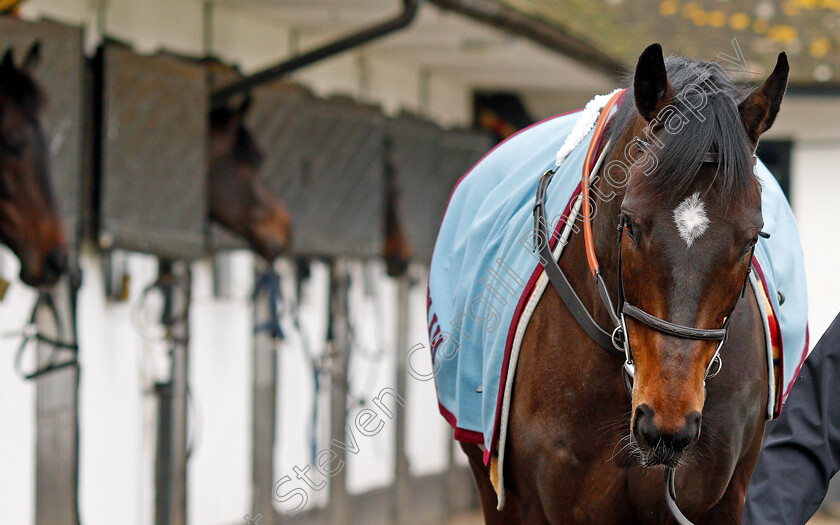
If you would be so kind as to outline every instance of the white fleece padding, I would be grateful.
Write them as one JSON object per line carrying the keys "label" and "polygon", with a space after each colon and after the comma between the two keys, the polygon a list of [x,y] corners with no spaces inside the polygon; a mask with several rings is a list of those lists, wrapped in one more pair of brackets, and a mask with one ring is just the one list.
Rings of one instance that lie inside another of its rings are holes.
{"label": "white fleece padding", "polygon": [[556,166],[560,166],[566,158],[580,143],[587,135],[594,126],[601,112],[601,110],[607,103],[620,89],[617,89],[610,93],[596,96],[586,104],[579,118],[576,122],[571,132],[567,137],[564,143],[558,151],[556,155]]}

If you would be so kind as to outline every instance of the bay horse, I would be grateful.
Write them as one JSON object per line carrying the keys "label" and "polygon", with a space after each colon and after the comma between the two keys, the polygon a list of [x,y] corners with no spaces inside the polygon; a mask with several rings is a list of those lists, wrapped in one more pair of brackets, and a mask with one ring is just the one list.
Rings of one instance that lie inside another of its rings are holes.
{"label": "bay horse", "polygon": [[[489,524],[647,524],[684,523],[669,512],[663,470],[676,469],[675,487],[682,518],[698,524],[740,524],[748,482],[760,451],[769,390],[763,324],[752,288],[745,285],[754,247],[763,226],[760,183],[753,172],[758,138],[773,125],[785,91],[789,66],[783,52],[767,80],[744,98],[717,64],[676,57],[663,58],[661,47],[656,43],[642,52],[632,79],[606,132],[609,146],[601,169],[591,175],[591,191],[598,195],[616,194],[614,199],[597,201],[597,213],[588,217],[592,248],[587,250],[586,232],[572,234],[558,264],[597,325],[612,328],[614,319],[591,271],[590,257],[597,259],[609,301],[620,297],[643,314],[629,315],[622,322],[628,355],[607,352],[590,337],[558,294],[549,289],[540,299],[525,331],[512,391],[503,473],[508,497],[501,511],[480,445],[462,443],[479,489],[485,521]],[[637,159],[654,140],[660,143],[653,169],[634,163],[622,185],[605,168],[629,153]],[[686,114],[686,97],[706,97],[701,117],[690,119],[678,134],[665,132],[663,112],[675,108]],[[725,331],[725,340],[687,337],[678,328],[706,335]],[[622,364],[632,358],[634,377],[623,378]],[[708,373],[719,350],[718,375]]]}
{"label": "bay horse", "polygon": [[226,104],[212,109],[210,117],[209,167],[209,207],[210,219],[218,223],[247,240],[253,250],[267,261],[271,262],[288,249],[291,237],[291,222],[289,213],[280,199],[270,189],[258,172],[263,159],[263,154],[252,134],[244,123],[251,101],[250,96],[246,96],[237,104]]}
{"label": "bay horse", "polygon": [[23,282],[33,287],[52,286],[68,268],[68,249],[66,236],[54,196],[49,167],[49,151],[40,120],[46,98],[32,76],[40,60],[40,45],[36,42],[28,51],[20,66],[15,65],[12,49],[7,50],[0,64],[0,239],[18,256],[21,265],[20,277]]}

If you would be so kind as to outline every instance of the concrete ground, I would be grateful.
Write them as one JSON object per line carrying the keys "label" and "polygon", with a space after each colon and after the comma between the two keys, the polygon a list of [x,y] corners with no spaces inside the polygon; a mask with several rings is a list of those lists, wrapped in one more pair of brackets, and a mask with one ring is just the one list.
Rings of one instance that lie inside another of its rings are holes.
{"label": "concrete ground", "polygon": [[475,512],[475,513],[459,515],[452,519],[447,525],[483,525],[483,521],[480,510]]}
{"label": "concrete ground", "polygon": [[840,517],[833,517],[826,515],[822,514],[818,514],[808,522],[808,525],[840,525]]}

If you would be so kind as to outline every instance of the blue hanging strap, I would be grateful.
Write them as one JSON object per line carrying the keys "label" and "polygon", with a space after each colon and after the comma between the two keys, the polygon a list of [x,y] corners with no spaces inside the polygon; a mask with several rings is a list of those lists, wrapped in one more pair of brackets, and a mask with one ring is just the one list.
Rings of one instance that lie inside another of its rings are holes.
{"label": "blue hanging strap", "polygon": [[282,295],[279,275],[272,269],[267,269],[258,279],[256,283],[253,295],[253,299],[255,302],[263,291],[267,294],[270,312],[270,318],[264,322],[256,324],[254,328],[254,334],[268,332],[272,338],[277,339],[284,340],[285,336],[282,329],[280,321],[280,304],[282,301]]}

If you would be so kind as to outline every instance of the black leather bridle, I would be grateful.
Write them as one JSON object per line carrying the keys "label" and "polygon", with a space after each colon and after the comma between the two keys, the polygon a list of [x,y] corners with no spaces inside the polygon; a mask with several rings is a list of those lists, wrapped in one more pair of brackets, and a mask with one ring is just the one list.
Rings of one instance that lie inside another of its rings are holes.
{"label": "black leather bridle", "polygon": [[[592,317],[574,290],[552,254],[546,227],[545,198],[547,188],[556,170],[548,170],[540,179],[537,191],[534,212],[536,234],[541,238],[537,241],[543,266],[554,288],[574,317],[587,334],[600,346],[609,352],[625,354],[626,360],[624,369],[632,379],[635,373],[632,354],[627,336],[626,321],[625,317],[630,317],[643,324],[664,334],[684,339],[715,341],[719,342],[718,348],[707,370],[706,378],[715,376],[720,370],[720,348],[727,337],[731,315],[726,318],[720,329],[703,329],[677,324],[657,317],[630,303],[625,299],[621,263],[621,243],[625,221],[620,222],[618,228],[618,308],[614,306],[605,283],[599,271],[594,274],[599,293],[613,323],[614,328],[611,333],[603,329]],[[717,370],[710,374],[714,361],[718,362]]]}
{"label": "black leather bridle", "polygon": [[[545,172],[539,181],[534,207],[535,233],[542,265],[553,287],[578,323],[591,339],[606,351],[617,354],[624,354],[625,360],[622,373],[628,395],[631,399],[635,367],[632,351],[627,334],[626,317],[630,317],[646,326],[664,334],[683,339],[711,341],[719,341],[716,350],[706,369],[704,381],[717,375],[722,367],[720,351],[728,336],[731,314],[726,317],[720,329],[703,329],[677,324],[655,316],[625,300],[621,259],[621,244],[626,218],[622,218],[618,226],[618,274],[617,307],[614,306],[605,283],[599,271],[595,270],[595,278],[600,296],[615,327],[610,333],[604,330],[593,318],[573,288],[554,257],[550,246],[545,209],[546,190],[557,169],[553,169]],[[693,525],[681,512],[676,504],[675,471],[673,467],[665,467],[665,495],[668,508],[680,525]],[[718,156],[714,153],[708,153],[704,162],[716,162]],[[749,277],[750,266],[741,293],[743,297]],[[606,146],[596,168],[606,152]],[[769,236],[761,232],[761,237]],[[752,261],[752,251],[748,260]]]}

